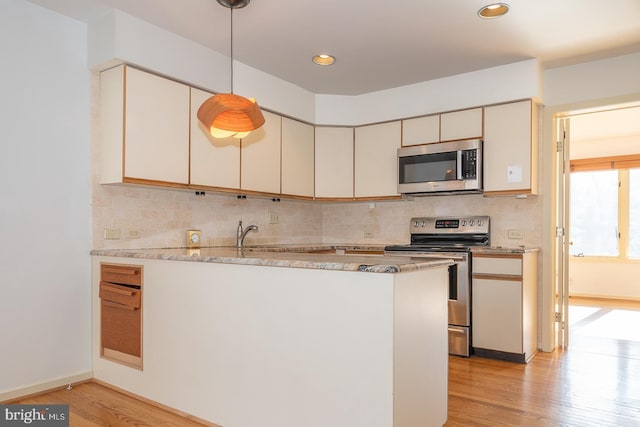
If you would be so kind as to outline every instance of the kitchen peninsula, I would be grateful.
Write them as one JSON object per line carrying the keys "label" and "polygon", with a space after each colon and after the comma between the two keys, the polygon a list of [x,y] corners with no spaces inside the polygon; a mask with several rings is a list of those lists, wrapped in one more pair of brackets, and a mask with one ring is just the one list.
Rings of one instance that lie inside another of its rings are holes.
{"label": "kitchen peninsula", "polygon": [[[223,427],[275,426],[282,427],[315,426],[386,427],[442,426],[447,420],[447,283],[449,260],[421,259],[375,255],[323,253],[327,248],[299,248],[283,247],[238,249],[217,247],[197,249],[93,250],[93,369],[95,379]],[[137,369],[100,357],[100,272],[102,264],[142,266],[142,369]]]}

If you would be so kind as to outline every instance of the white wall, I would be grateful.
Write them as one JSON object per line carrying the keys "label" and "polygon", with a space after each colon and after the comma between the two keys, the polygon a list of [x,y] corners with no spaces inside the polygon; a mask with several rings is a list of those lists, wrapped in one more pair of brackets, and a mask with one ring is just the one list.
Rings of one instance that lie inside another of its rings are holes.
{"label": "white wall", "polygon": [[316,124],[335,125],[359,125],[462,109],[528,98],[541,98],[542,87],[540,83],[538,62],[533,59],[505,65],[396,88],[355,96],[316,95]]}
{"label": "white wall", "polygon": [[544,72],[544,83],[545,105],[550,106],[556,106],[566,104],[585,103],[585,107],[595,101],[600,100],[632,94],[640,94],[640,52],[637,53],[548,70]]}
{"label": "white wall", "polygon": [[[214,92],[228,92],[230,87],[229,58],[205,47],[127,14],[116,10],[91,23],[88,30],[88,42],[89,50],[88,65],[93,71],[103,70],[118,63],[129,63],[156,73]],[[304,121],[314,122],[315,116],[314,94],[290,83],[236,61],[234,61],[234,92],[255,98],[260,105],[272,111],[297,118]]]}
{"label": "white wall", "polygon": [[86,25],[22,0],[3,0],[0,4],[0,50],[4,58],[0,71],[0,114],[2,125],[0,180],[3,184],[0,214],[0,288],[0,323],[2,327],[2,344],[0,352],[0,401],[11,396],[11,391],[31,391],[30,386],[85,375],[91,371],[90,279],[89,92],[89,73],[86,67]]}
{"label": "white wall", "polygon": [[629,299],[640,300],[640,282],[637,277],[640,277],[640,263],[594,261],[579,259],[571,259],[569,269],[570,273],[569,282],[569,294],[572,296],[584,296],[600,298]]}

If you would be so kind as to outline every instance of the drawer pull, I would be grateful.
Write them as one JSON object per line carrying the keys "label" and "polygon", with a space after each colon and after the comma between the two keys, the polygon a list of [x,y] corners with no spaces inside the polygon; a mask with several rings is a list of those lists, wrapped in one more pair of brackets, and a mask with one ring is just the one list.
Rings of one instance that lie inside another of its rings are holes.
{"label": "drawer pull", "polygon": [[111,285],[105,282],[101,282],[101,290],[105,290],[104,291],[116,293],[121,295],[132,296],[137,292],[137,290],[124,287],[115,285]]}
{"label": "drawer pull", "polygon": [[113,308],[125,310],[134,311],[138,308],[137,307],[129,305],[121,304],[114,302],[109,301],[107,300],[103,300],[101,305]]}
{"label": "drawer pull", "polygon": [[111,266],[103,265],[103,272],[108,273],[124,275],[133,275],[131,276],[138,274],[138,268],[123,267]]}
{"label": "drawer pull", "polygon": [[138,289],[115,285],[107,282],[101,282],[99,296],[103,303],[107,302],[124,306],[131,307],[131,309],[139,308],[141,301],[141,291]]}

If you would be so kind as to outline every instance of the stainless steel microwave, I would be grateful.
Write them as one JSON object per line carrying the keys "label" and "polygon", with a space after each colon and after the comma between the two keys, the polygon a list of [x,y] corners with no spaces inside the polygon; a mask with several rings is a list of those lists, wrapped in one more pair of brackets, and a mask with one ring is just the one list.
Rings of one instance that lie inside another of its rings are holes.
{"label": "stainless steel microwave", "polygon": [[398,192],[404,194],[422,195],[437,194],[448,194],[464,192],[469,193],[482,193],[482,140],[474,139],[398,148]]}

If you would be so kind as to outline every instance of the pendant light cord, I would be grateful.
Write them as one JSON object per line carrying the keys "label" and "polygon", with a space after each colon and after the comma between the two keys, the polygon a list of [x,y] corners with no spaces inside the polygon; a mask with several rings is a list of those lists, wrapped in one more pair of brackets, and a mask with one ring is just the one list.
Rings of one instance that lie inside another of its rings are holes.
{"label": "pendant light cord", "polygon": [[230,93],[233,94],[234,92],[233,88],[234,88],[233,66],[233,9],[234,9],[233,5],[231,5],[230,10],[231,15],[230,36],[231,44],[230,42],[231,48],[230,57],[231,61],[230,65],[231,77],[230,84],[231,82],[231,89]]}

